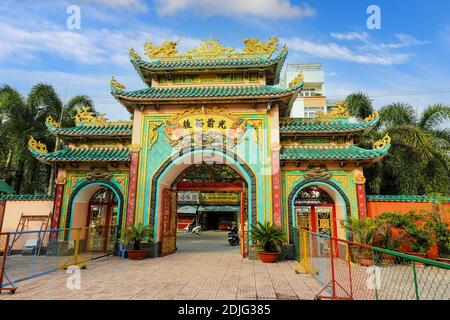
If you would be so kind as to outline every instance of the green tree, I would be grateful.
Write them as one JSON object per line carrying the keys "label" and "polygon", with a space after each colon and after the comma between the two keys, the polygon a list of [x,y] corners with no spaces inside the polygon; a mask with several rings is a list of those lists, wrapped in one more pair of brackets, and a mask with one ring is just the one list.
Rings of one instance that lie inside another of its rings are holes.
{"label": "green tree", "polygon": [[[7,85],[0,86],[0,107],[1,131],[3,139],[1,149],[6,151],[6,155],[2,155],[1,159],[7,168],[13,166],[18,170],[13,184],[17,193],[39,193],[53,190],[54,174],[50,173],[55,170],[42,164],[32,157],[28,149],[28,142],[30,135],[45,143],[50,150],[57,150],[59,145],[54,136],[49,133],[45,125],[45,119],[50,115],[64,125],[73,125],[73,118],[76,106],[93,106],[92,100],[85,96],[77,96],[71,99],[65,105],[61,100],[52,86],[44,83],[37,83],[27,97],[22,96],[18,91]],[[47,189],[50,175],[50,184],[52,188]]]}
{"label": "green tree", "polygon": [[412,106],[404,103],[394,103],[383,107],[380,111],[381,123],[378,129],[368,136],[363,144],[369,145],[386,134],[392,138],[392,146],[388,154],[383,160],[367,170],[369,192],[373,193],[396,194],[426,194],[434,192],[449,194],[450,178],[450,164],[449,160],[450,134],[448,127],[448,121],[450,117],[450,107],[442,104],[436,104],[428,106],[421,115],[417,116]]}
{"label": "green tree", "polygon": [[348,109],[349,113],[353,116],[363,119],[367,117],[373,113],[374,109],[372,105],[372,102],[368,95],[362,92],[356,92],[351,94],[345,99]]}

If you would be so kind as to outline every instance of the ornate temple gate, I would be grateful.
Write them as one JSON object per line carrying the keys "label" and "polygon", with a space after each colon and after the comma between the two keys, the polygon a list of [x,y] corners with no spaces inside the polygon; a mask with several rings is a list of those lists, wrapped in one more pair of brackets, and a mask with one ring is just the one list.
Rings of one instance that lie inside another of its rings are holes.
{"label": "ornate temple gate", "polygon": [[247,227],[246,192],[245,187],[240,183],[210,182],[180,182],[172,189],[164,189],[162,195],[162,215],[161,256],[169,255],[176,252],[177,215],[177,191],[191,191],[214,192],[234,192],[239,194],[240,198],[240,207],[239,224],[241,253],[242,257],[246,257],[248,249],[247,240]]}

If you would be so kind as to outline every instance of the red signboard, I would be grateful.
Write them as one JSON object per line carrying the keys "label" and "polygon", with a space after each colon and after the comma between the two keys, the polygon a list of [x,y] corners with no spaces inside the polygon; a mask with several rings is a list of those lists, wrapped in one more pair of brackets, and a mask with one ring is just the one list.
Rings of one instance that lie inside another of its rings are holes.
{"label": "red signboard", "polygon": [[53,229],[57,229],[59,228],[59,224],[61,211],[63,196],[64,184],[57,184],[55,190],[55,198],[54,202],[53,215],[51,228]]}
{"label": "red signboard", "polygon": [[139,155],[139,151],[134,151],[131,156],[130,173],[128,200],[126,220],[126,226],[129,226],[134,223],[135,209],[136,195],[137,181],[138,171]]}
{"label": "red signboard", "polygon": [[359,217],[362,218],[367,217],[367,207],[366,203],[365,186],[366,185],[358,183],[356,184],[357,194],[358,203],[359,213]]}
{"label": "red signboard", "polygon": [[273,217],[273,222],[276,224],[281,225],[282,221],[281,220],[281,196],[280,175],[279,150],[272,150],[272,183]]}

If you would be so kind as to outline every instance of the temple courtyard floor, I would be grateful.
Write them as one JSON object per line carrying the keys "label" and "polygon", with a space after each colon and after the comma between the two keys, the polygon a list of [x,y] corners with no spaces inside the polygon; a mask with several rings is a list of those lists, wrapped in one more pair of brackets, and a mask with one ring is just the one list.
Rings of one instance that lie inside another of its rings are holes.
{"label": "temple courtyard floor", "polygon": [[179,234],[177,242],[178,253],[161,258],[133,261],[116,257],[109,257],[91,261],[85,270],[81,270],[81,285],[79,289],[68,289],[66,285],[71,274],[63,270],[54,272],[40,277],[18,283],[18,288],[15,294],[4,293],[0,295],[0,299],[111,299],[115,300],[142,299],[236,299],[240,300],[249,299],[313,299],[315,294],[321,289],[317,281],[307,274],[298,274],[294,273],[295,261],[285,261],[274,264],[265,264],[258,260],[241,259],[239,248],[227,245],[227,232],[207,231],[200,235],[190,234]]}

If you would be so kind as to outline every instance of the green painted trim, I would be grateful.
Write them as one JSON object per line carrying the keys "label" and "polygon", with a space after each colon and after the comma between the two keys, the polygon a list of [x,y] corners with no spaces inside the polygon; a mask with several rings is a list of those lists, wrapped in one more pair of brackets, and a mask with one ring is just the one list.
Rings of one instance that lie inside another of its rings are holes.
{"label": "green painted trim", "polygon": [[37,201],[52,200],[56,199],[54,195],[40,194],[9,194],[7,195],[0,195],[0,200],[13,201]]}
{"label": "green painted trim", "polygon": [[437,197],[430,196],[416,195],[367,195],[366,197],[367,201],[378,202],[430,202],[443,201],[445,202],[450,201],[450,197],[445,197],[441,199]]}

